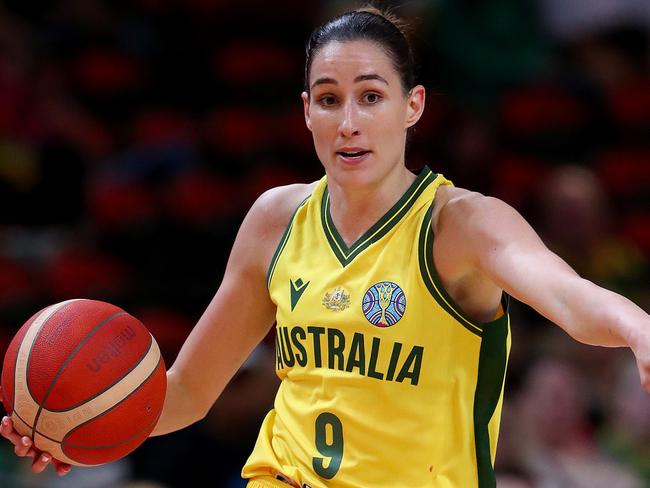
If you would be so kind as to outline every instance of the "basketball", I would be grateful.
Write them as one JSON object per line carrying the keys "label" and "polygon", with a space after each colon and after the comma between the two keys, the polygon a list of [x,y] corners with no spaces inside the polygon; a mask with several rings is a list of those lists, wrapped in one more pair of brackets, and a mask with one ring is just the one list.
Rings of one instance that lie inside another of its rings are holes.
{"label": "basketball", "polygon": [[105,302],[83,299],[74,299],[51,305],[32,316],[21,328],[10,343],[4,359],[2,375],[3,402],[17,432],[32,438],[36,448],[50,453],[57,460],[77,466],[89,466],[107,463],[125,456],[143,443],[155,426],[162,410],[166,389],[166,369],[157,343],[143,324],[120,308]]}

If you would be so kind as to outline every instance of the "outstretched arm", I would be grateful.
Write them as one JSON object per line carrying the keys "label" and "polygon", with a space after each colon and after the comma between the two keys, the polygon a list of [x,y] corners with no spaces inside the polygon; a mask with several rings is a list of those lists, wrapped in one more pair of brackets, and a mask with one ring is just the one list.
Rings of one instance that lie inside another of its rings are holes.
{"label": "outstretched arm", "polygon": [[445,218],[452,220],[458,233],[473,238],[460,240],[462,251],[476,270],[498,287],[517,299],[529,305],[541,314],[562,328],[575,339],[587,344],[611,347],[630,347],[635,354],[643,386],[650,392],[650,316],[628,299],[582,278],[559,257],[548,249],[533,229],[517,211],[502,201],[475,193],[467,192],[459,198],[450,200],[445,207]]}

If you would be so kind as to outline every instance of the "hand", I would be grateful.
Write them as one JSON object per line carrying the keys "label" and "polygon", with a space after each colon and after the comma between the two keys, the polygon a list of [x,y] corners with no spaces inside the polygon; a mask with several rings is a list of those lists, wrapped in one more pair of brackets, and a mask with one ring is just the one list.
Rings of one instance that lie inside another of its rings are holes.
{"label": "hand", "polygon": [[[70,471],[71,467],[69,464],[63,463],[56,460],[48,453],[44,453],[39,451],[34,447],[31,439],[27,436],[21,436],[14,430],[11,418],[4,416],[0,423],[0,434],[11,442],[14,446],[14,451],[17,456],[22,457],[30,457],[33,459],[32,466],[32,471],[36,473],[41,473],[47,466],[51,462],[59,476],[64,476]],[[0,386],[0,399],[2,396],[2,391]]]}

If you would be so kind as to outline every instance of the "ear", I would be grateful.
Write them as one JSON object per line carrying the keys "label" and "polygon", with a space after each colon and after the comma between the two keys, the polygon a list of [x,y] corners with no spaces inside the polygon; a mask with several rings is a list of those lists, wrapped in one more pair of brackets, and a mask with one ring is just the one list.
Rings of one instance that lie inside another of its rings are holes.
{"label": "ear", "polygon": [[416,124],[424,111],[426,96],[425,88],[421,85],[418,85],[412,88],[408,96],[406,117],[405,124],[405,128],[409,128]]}
{"label": "ear", "polygon": [[303,91],[301,95],[301,96],[303,103],[304,115],[307,128],[311,131],[312,129],[309,113],[309,106],[310,102],[309,99],[309,95],[307,92]]}

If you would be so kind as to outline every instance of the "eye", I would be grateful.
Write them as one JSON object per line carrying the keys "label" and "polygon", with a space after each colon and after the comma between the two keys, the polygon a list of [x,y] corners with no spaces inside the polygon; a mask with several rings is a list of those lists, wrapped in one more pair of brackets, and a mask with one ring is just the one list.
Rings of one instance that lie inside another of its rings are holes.
{"label": "eye", "polygon": [[336,98],[332,95],[325,95],[318,98],[318,102],[321,106],[325,106],[325,107],[334,105],[336,102]]}
{"label": "eye", "polygon": [[379,94],[375,92],[369,92],[365,94],[364,94],[362,98],[362,102],[369,104],[375,104],[380,101],[383,97]]}

